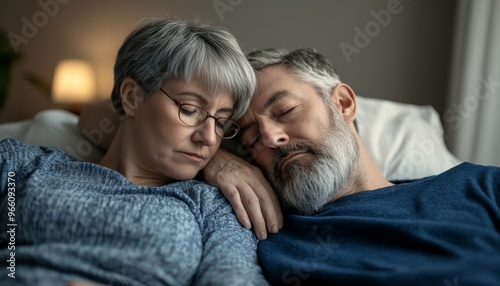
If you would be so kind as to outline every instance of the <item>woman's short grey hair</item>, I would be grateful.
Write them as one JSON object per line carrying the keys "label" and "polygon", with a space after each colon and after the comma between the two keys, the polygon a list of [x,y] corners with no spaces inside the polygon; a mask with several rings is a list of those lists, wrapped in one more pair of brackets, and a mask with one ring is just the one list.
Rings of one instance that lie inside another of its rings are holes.
{"label": "woman's short grey hair", "polygon": [[283,49],[265,49],[263,50],[255,51],[248,54],[247,58],[255,71],[257,72],[267,67],[274,65],[282,65],[289,69],[297,78],[309,84],[316,89],[318,93],[329,107],[333,104],[330,99],[332,90],[341,82],[340,78],[334,69],[332,64],[322,55],[312,49],[297,49],[292,51],[288,51]]}
{"label": "woman's short grey hair", "polygon": [[143,87],[145,99],[160,88],[164,81],[173,78],[189,81],[195,78],[200,79],[212,93],[229,92],[234,102],[234,109],[233,118],[237,119],[247,110],[256,86],[255,74],[234,36],[222,28],[212,26],[205,24],[192,24],[176,19],[165,19],[151,18],[145,20],[141,25],[128,35],[118,52],[114,68],[114,85],[112,93],[112,101],[115,108],[120,114],[124,115],[120,94],[120,86],[125,77],[131,77]]}

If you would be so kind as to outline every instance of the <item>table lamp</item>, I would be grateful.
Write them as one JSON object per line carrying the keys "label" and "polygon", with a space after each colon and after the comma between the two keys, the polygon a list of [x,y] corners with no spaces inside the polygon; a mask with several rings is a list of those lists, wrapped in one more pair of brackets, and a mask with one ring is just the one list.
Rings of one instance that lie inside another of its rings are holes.
{"label": "table lamp", "polygon": [[68,104],[68,110],[78,114],[84,104],[94,99],[96,92],[95,76],[92,66],[87,61],[78,59],[67,59],[59,62],[56,67],[52,87],[52,98],[54,102],[63,103]]}

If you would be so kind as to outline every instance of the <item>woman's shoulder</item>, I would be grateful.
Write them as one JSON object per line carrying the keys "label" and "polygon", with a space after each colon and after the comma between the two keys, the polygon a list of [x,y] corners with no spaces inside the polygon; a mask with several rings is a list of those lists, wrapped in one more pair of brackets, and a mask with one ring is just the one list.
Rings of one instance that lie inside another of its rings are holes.
{"label": "woman's shoulder", "polygon": [[36,146],[24,143],[24,142],[10,138],[0,140],[0,152],[4,158],[1,159],[18,160],[33,160],[40,157],[51,157],[54,159],[70,160],[74,160],[73,158],[61,150],[55,147],[43,146]]}
{"label": "woman's shoulder", "polygon": [[187,195],[192,199],[197,201],[200,200],[205,200],[209,198],[218,198],[222,196],[220,192],[216,187],[209,184],[203,181],[193,179],[191,180],[180,181],[166,185],[165,188],[172,191],[177,191]]}
{"label": "woman's shoulder", "polygon": [[18,140],[10,138],[7,138],[0,141],[0,150],[4,151],[5,150],[11,150],[13,151],[27,149],[34,147]]}
{"label": "woman's shoulder", "polygon": [[230,210],[232,209],[229,203],[220,191],[219,189],[203,181],[193,179],[191,180],[181,181],[167,185],[166,188],[178,194],[186,200],[189,200],[192,207],[196,208],[198,210],[208,211],[218,209],[226,209]]}

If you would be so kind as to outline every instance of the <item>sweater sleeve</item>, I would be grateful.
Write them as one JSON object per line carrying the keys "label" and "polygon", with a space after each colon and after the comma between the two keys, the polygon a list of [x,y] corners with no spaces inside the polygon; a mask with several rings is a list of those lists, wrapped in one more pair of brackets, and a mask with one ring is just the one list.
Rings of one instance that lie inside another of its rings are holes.
{"label": "sweater sleeve", "polygon": [[35,148],[13,139],[5,139],[0,142],[0,196],[3,196],[13,192],[17,186],[17,182],[22,180],[32,169],[33,162],[32,161],[34,151],[30,148]]}
{"label": "sweater sleeve", "polygon": [[257,262],[257,240],[252,231],[244,228],[239,224],[231,207],[227,201],[218,190],[212,187],[206,187],[210,190],[203,190],[202,193],[211,195],[201,197],[203,244],[203,252],[198,271],[193,284],[196,285],[268,285]]}
{"label": "sweater sleeve", "polygon": [[56,162],[63,161],[66,156],[65,153],[54,147],[42,147],[29,145],[13,139],[8,138],[0,141],[0,195],[7,195],[8,183],[15,180],[17,188],[17,182],[21,182],[33,172],[42,165],[47,164],[53,164]]}

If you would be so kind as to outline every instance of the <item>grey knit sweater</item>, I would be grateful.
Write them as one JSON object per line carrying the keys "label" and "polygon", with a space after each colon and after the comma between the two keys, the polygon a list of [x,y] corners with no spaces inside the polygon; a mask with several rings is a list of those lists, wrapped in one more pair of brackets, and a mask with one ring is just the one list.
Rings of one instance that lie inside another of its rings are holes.
{"label": "grey knit sweater", "polygon": [[194,180],[175,183],[159,187],[147,187],[134,185],[118,172],[92,163],[77,161],[56,148],[32,147],[11,139],[0,142],[0,212],[2,218],[0,228],[0,285],[65,285],[68,280],[86,280],[109,285],[266,285],[256,258],[257,241],[252,232],[240,226],[229,204],[216,188]]}

